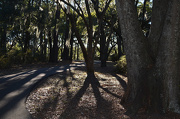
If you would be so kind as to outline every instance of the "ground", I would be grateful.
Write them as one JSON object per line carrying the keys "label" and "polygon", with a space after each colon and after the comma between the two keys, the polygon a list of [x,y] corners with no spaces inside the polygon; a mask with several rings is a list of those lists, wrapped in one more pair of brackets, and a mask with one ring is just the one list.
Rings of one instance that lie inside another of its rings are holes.
{"label": "ground", "polygon": [[[114,65],[115,64],[109,61],[106,68],[101,68],[99,64],[95,64],[95,74],[101,85],[98,91],[93,91],[91,84],[86,90],[83,88],[83,83],[86,77],[85,67],[79,67],[75,70],[68,69],[63,72],[49,77],[45,79],[40,83],[34,89],[27,98],[26,105],[27,110],[29,111],[34,119],[179,119],[180,116],[176,114],[158,115],[160,114],[149,114],[145,113],[141,109],[136,117],[130,117],[125,114],[127,105],[121,105],[120,102],[126,88],[127,78],[124,76],[116,72]],[[68,64],[68,62],[64,63],[57,64],[33,65],[29,66],[23,66],[15,71],[26,70],[34,68],[38,69],[42,67],[57,65],[61,65]],[[1,75],[8,73],[8,71],[13,71],[14,69],[9,70],[5,71]]]}
{"label": "ground", "polygon": [[[30,95],[27,99],[26,106],[29,111],[32,115],[34,119],[56,119],[60,118],[75,119],[112,119],[112,118],[116,119],[122,118],[125,111],[124,107],[120,104],[121,98],[123,94],[126,83],[127,78],[126,77],[116,73],[114,66],[114,63],[108,63],[108,68],[100,68],[100,65],[95,65],[96,75],[102,87],[103,88],[99,88],[100,94],[98,98],[95,94],[92,89],[91,84],[86,91],[82,91],[83,95],[80,99],[73,97],[77,97],[78,92],[81,88],[86,77],[85,67],[79,67],[75,70],[71,70],[69,69],[63,72],[47,78],[44,82],[39,85],[32,91]],[[74,106],[74,105],[78,100],[78,105]]]}

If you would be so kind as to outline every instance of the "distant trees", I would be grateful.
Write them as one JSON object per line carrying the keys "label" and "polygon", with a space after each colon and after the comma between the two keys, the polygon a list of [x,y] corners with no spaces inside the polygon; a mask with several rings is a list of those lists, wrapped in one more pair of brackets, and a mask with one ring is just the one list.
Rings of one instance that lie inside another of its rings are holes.
{"label": "distant trees", "polygon": [[[36,61],[47,61],[47,57],[48,58],[50,62],[56,62],[61,58],[57,58],[60,56],[59,53],[59,47],[63,46],[61,40],[63,39],[64,35],[64,31],[66,22],[64,22],[65,16],[62,14],[64,14],[61,9],[58,5],[54,0],[23,0],[17,1],[7,0],[3,0],[0,4],[0,11],[1,15],[0,20],[0,28],[1,26],[0,35],[0,56],[4,55],[15,48],[22,52],[22,53],[18,54],[21,55],[22,59],[21,63],[26,62],[27,64],[30,60],[31,62]],[[26,60],[29,59],[29,61]]]}
{"label": "distant trees", "polygon": [[[106,61],[108,57],[107,58],[108,54],[107,53],[109,52],[107,51],[108,49],[110,39],[107,40],[105,33],[105,24],[104,20],[105,14],[107,10],[108,9],[110,4],[112,0],[101,1],[97,0],[92,0],[93,6],[94,4],[94,9],[96,13],[98,26],[100,42],[100,53],[101,67],[106,67]],[[109,33],[110,35],[112,34],[110,33]],[[106,43],[107,42],[109,43]]]}
{"label": "distant trees", "polygon": [[22,1],[13,0],[15,1],[7,0],[2,0],[0,3],[0,25],[1,23],[0,27],[1,31],[0,29],[0,55],[3,54],[5,54],[7,51],[6,45],[7,41],[7,36],[8,38],[7,33],[8,31],[12,29],[10,28],[13,27],[14,23],[13,21],[16,20],[17,17],[19,16],[20,10],[18,6],[18,4]]}
{"label": "distant trees", "polygon": [[[61,59],[64,60],[71,60],[71,61],[75,58],[82,59],[82,52],[85,51],[84,56],[87,56],[84,60],[88,61],[90,66],[93,64],[94,54],[96,54],[96,59],[101,59],[101,66],[106,66],[106,62],[111,54],[111,50],[116,50],[117,41],[120,49],[122,43],[117,40],[117,32],[114,30],[116,26],[117,20],[114,0],[106,0],[108,1],[98,0],[87,1],[83,0],[77,1],[73,1],[63,0],[73,6],[66,5],[62,8],[63,6],[60,1],[48,0],[21,0],[17,1],[7,0],[3,0],[0,3],[0,11],[1,15],[0,20],[0,57],[9,57],[8,53],[15,50],[18,52],[18,56],[20,60],[19,63],[29,63],[33,62],[42,61],[56,62]],[[68,12],[62,12],[65,7]],[[77,42],[80,37],[83,42]],[[81,49],[78,47],[81,46]]]}
{"label": "distant trees", "polygon": [[[159,0],[153,1],[152,16],[148,18],[148,16],[146,20],[144,13],[148,13],[143,10],[142,15],[142,22],[138,22],[138,16],[136,8],[134,1],[128,0],[116,0],[117,4],[117,11],[119,15],[121,30],[124,41],[124,44],[127,61],[128,74],[128,87],[124,96],[124,102],[131,102],[128,104],[132,104],[126,113],[132,114],[136,114],[141,107],[147,110],[145,111],[166,113],[170,111],[173,112],[180,113],[179,98],[179,94],[180,86],[179,88],[180,66],[180,51],[179,47],[180,39],[180,1],[178,0],[162,0],[164,1]],[[146,32],[142,32],[142,30],[147,24],[149,18],[151,18],[151,27],[149,35],[145,36]],[[145,0],[144,4],[148,1]]]}

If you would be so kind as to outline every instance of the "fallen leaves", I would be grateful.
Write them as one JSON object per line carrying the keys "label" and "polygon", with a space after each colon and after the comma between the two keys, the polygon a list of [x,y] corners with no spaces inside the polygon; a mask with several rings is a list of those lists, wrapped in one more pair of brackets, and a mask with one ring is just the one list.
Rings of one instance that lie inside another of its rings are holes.
{"label": "fallen leaves", "polygon": [[[68,107],[71,100],[81,88],[85,79],[87,75],[85,71],[85,67],[79,67],[78,69],[74,70],[68,70],[65,72],[60,73],[56,75],[49,77],[40,85],[33,91],[27,99],[26,106],[29,112],[30,112],[34,119],[57,119],[61,117],[61,116],[67,108]],[[68,112],[68,113],[64,115],[67,119],[72,119],[70,118],[77,119],[97,119],[95,118],[102,119],[107,119],[111,118],[118,119],[122,116],[125,111],[123,107],[120,103],[121,99],[113,96],[113,95],[99,88],[101,98],[99,99],[95,96],[91,86],[89,87],[84,94],[80,99],[78,105],[75,109],[74,109],[73,105]],[[96,65],[95,67],[97,72],[95,73],[100,83],[103,88],[107,88],[110,92],[117,95],[122,96],[124,92],[124,90],[121,86],[121,85],[117,79],[118,77],[114,71],[113,69],[113,65],[112,64],[110,68],[100,68],[100,66]],[[103,102],[98,102],[101,101]]]}

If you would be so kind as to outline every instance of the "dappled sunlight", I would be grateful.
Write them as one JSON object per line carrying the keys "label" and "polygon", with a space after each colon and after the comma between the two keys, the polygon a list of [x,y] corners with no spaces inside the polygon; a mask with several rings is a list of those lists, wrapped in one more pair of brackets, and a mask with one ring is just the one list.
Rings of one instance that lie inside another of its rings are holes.
{"label": "dappled sunlight", "polygon": [[[26,97],[32,89],[33,88],[35,84],[39,83],[40,80],[51,75],[56,73],[56,71],[61,70],[62,70],[62,68],[58,66],[54,67],[48,68],[43,68],[36,70],[32,70],[24,72],[16,73],[8,75],[0,76],[0,115],[3,119],[4,118],[8,117],[8,113],[12,110],[12,115],[16,115],[22,113],[20,110],[24,109],[23,113],[27,113],[27,110],[25,110],[25,105],[24,103],[26,99]],[[54,89],[53,87],[51,88],[50,88],[43,89],[47,91],[48,93],[48,90],[53,89]],[[55,99],[55,97],[50,97],[53,99]],[[39,99],[46,97],[44,96],[45,97],[40,97]],[[68,67],[67,65],[66,67]]]}
{"label": "dappled sunlight", "polygon": [[104,73],[98,70],[95,74],[100,83],[100,87],[91,83],[91,85],[83,85],[87,75],[84,67],[79,67],[73,70],[74,65],[72,65],[62,72],[55,75],[51,77],[47,78],[45,82],[37,87],[30,95],[27,100],[26,104],[27,108],[34,118],[52,118],[56,119],[67,118],[104,118],[108,119],[113,117],[118,118],[122,116],[125,111],[124,107],[120,103],[122,96],[124,92],[124,87],[123,89],[119,81],[120,77],[110,73]]}

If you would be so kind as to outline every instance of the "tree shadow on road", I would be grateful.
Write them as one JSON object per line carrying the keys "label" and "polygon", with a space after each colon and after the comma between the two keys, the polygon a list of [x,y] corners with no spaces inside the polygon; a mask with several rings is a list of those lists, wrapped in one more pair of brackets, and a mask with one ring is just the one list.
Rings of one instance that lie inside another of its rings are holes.
{"label": "tree shadow on road", "polygon": [[[0,77],[1,86],[2,86],[0,90],[0,117],[2,117],[6,115],[12,110],[16,110],[16,107],[20,105],[19,103],[23,100],[23,104],[26,98],[26,97],[29,93],[34,87],[37,84],[42,80],[40,79],[44,79],[44,78],[56,73],[58,72],[56,71],[62,70],[57,66],[55,67],[48,68],[44,68],[37,70],[31,70],[27,72],[19,73],[17,73],[13,75],[8,75]],[[22,108],[24,108],[25,110],[25,108],[24,104]],[[68,66],[69,65],[65,66],[68,67]]]}

